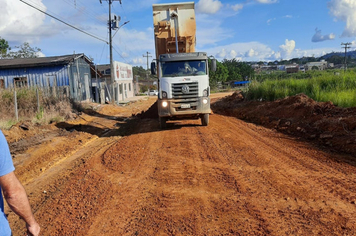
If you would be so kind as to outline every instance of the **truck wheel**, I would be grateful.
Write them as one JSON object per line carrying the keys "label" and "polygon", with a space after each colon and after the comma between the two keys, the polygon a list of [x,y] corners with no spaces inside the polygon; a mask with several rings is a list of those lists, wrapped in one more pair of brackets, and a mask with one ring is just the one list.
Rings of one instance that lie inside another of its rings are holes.
{"label": "truck wheel", "polygon": [[201,120],[202,126],[208,126],[209,120],[209,114],[205,114],[201,116]]}
{"label": "truck wheel", "polygon": [[166,121],[167,123],[167,118],[165,117],[159,117],[160,128],[162,129],[166,129],[167,125],[167,124]]}

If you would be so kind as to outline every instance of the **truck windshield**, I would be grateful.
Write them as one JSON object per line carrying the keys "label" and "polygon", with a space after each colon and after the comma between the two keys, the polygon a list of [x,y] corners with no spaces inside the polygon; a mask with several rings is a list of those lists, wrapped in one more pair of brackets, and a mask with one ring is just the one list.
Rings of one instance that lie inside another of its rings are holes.
{"label": "truck windshield", "polygon": [[188,76],[193,75],[191,76],[201,75],[205,75],[207,74],[206,61],[204,60],[195,60],[191,61],[180,61],[162,62],[162,76],[165,77],[184,76]]}

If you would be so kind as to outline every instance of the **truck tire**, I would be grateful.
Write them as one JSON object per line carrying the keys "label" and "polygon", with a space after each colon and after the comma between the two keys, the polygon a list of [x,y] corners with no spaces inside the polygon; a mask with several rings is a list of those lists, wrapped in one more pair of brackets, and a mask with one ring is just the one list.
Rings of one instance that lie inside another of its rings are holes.
{"label": "truck tire", "polygon": [[204,114],[201,116],[201,120],[202,126],[208,126],[209,120],[209,114]]}
{"label": "truck tire", "polygon": [[166,129],[167,125],[167,124],[166,121],[167,123],[167,118],[165,117],[159,117],[160,128],[162,129]]}

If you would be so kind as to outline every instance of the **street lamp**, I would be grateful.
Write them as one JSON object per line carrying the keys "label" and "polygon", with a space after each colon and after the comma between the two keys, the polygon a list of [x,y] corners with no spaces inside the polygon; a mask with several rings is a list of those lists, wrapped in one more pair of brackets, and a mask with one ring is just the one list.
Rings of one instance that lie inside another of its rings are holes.
{"label": "street lamp", "polygon": [[114,37],[119,30],[119,29],[131,21],[127,21],[125,22],[120,26],[118,28],[115,33],[112,37],[113,39]]}

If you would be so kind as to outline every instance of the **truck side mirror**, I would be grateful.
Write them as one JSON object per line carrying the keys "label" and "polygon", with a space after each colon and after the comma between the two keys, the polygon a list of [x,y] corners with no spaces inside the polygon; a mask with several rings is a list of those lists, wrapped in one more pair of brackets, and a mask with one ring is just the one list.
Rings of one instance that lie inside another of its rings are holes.
{"label": "truck side mirror", "polygon": [[216,61],[216,59],[211,59],[211,71],[215,72],[217,68]]}
{"label": "truck side mirror", "polygon": [[152,75],[156,75],[156,63],[155,62],[151,62],[151,73]]}

